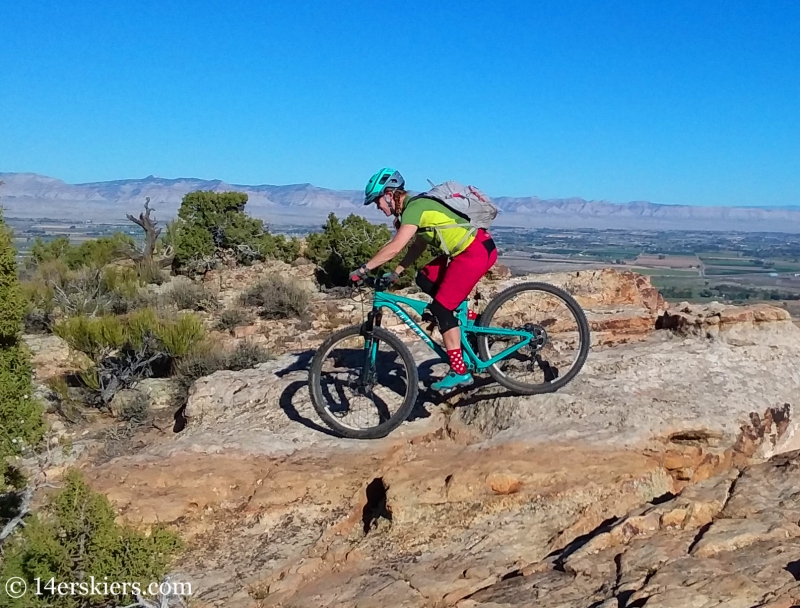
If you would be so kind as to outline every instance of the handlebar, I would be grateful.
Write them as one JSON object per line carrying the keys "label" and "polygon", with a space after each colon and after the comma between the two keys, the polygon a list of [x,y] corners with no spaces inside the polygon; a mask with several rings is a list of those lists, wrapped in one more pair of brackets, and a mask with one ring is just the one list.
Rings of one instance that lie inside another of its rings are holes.
{"label": "handlebar", "polygon": [[367,276],[358,283],[355,283],[355,286],[363,285],[375,289],[375,291],[384,291],[394,283],[385,278],[380,276],[377,277],[373,276]]}

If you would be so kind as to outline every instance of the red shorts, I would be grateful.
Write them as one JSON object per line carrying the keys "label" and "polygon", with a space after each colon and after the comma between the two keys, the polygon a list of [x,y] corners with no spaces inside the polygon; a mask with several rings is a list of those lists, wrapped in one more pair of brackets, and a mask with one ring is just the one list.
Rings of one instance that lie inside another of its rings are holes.
{"label": "red shorts", "polygon": [[436,286],[434,299],[448,310],[455,310],[468,296],[478,282],[495,263],[497,259],[497,253],[494,242],[488,232],[483,229],[479,229],[473,242],[462,252],[450,260],[446,255],[437,257],[419,271]]}

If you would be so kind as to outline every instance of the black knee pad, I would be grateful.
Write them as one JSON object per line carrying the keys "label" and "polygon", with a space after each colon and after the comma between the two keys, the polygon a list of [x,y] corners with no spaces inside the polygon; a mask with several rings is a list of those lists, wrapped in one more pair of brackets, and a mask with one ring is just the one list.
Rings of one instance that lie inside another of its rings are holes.
{"label": "black knee pad", "polygon": [[420,289],[425,293],[433,297],[437,289],[436,284],[421,271],[416,274],[415,282]]}
{"label": "black knee pad", "polygon": [[458,321],[455,316],[453,311],[449,310],[438,301],[434,300],[428,307],[436,319],[440,333],[443,333],[455,327],[458,327]]}

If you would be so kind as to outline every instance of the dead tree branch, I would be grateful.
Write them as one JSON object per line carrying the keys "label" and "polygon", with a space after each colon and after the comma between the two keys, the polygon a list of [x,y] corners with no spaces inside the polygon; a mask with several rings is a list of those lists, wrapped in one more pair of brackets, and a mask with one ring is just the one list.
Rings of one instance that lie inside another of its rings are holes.
{"label": "dead tree branch", "polygon": [[14,531],[18,526],[23,525],[23,520],[30,512],[30,508],[34,493],[34,487],[30,485],[24,489],[22,494],[18,514],[7,523],[0,531],[0,547],[4,542]]}
{"label": "dead tree branch", "polygon": [[36,492],[40,489],[46,487],[55,487],[47,481],[47,471],[50,467],[53,461],[53,455],[50,449],[50,438],[46,436],[45,441],[47,446],[46,453],[42,453],[37,456],[37,460],[36,471],[32,474],[28,484],[21,493],[20,502],[16,516],[11,519],[0,531],[0,548],[11,535],[12,535],[16,528],[25,525],[24,519],[31,513],[31,505]]}
{"label": "dead tree branch", "polygon": [[141,253],[141,259],[148,260],[153,258],[158,237],[161,233],[162,229],[157,227],[157,222],[154,215],[151,219],[151,212],[154,210],[149,206],[150,198],[147,196],[144,207],[146,212],[140,213],[138,219],[130,214],[126,214],[127,219],[141,227],[145,233],[146,239],[145,245]]}

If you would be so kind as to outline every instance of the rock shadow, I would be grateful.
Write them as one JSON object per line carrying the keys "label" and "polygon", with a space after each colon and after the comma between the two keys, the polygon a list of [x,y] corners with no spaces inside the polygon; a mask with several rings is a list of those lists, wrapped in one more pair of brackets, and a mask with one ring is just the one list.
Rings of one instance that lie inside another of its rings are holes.
{"label": "rock shadow", "polygon": [[362,511],[362,519],[363,531],[365,535],[378,524],[378,519],[383,518],[391,522],[392,520],[392,514],[387,503],[387,488],[382,478],[374,478],[366,488],[366,503]]}
{"label": "rock shadow", "polygon": [[173,427],[173,432],[178,433],[182,432],[186,427],[188,420],[185,415],[185,410],[188,403],[183,403],[175,412],[173,417],[175,421]]}
{"label": "rock shadow", "polygon": [[594,529],[582,535],[577,537],[561,549],[556,550],[547,555],[545,559],[554,559],[553,566],[555,570],[564,571],[564,565],[568,557],[584,546],[594,538],[601,534],[609,531],[620,521],[620,517],[612,517],[603,521]]}

